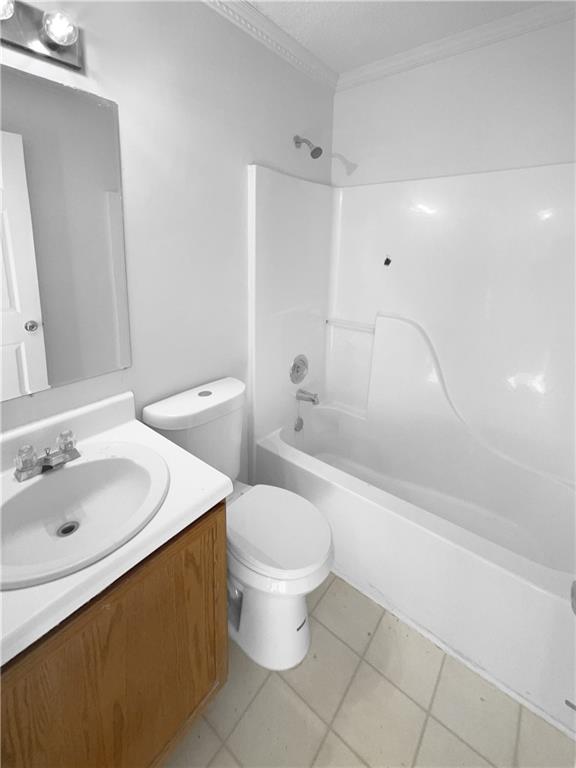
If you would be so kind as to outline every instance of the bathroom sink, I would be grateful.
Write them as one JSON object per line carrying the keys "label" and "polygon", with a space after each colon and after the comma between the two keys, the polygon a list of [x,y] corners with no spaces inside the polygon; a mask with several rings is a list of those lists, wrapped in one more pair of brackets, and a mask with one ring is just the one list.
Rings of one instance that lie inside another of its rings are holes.
{"label": "bathroom sink", "polygon": [[31,586],[59,578],[84,568],[119,548],[146,526],[161,506],[169,487],[169,472],[163,458],[152,449],[137,444],[116,442],[79,445],[81,457],[59,469],[50,471],[19,484],[8,471],[2,478],[4,500],[1,513],[2,532],[0,585],[3,590]]}

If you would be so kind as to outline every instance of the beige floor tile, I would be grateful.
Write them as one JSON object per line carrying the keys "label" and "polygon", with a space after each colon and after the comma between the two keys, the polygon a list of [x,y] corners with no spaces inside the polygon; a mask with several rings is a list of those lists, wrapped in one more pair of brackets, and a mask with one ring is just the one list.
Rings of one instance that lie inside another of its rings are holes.
{"label": "beige floor tile", "polygon": [[523,708],[521,718],[518,748],[518,765],[522,768],[573,768],[576,764],[576,743],[567,736],[531,712]]}
{"label": "beige floor tile", "polygon": [[361,768],[366,765],[361,760],[334,732],[330,731],[313,765],[317,768]]}
{"label": "beige floor tile", "polygon": [[305,660],[297,667],[281,674],[283,678],[291,685],[314,711],[327,722],[331,721],[352,678],[360,659],[352,650],[311,617],[310,621],[311,637],[311,647]]}
{"label": "beige floor tile", "polygon": [[221,747],[221,741],[203,718],[199,717],[170,754],[164,764],[164,768],[201,768],[207,766]]}
{"label": "beige floor tile", "polygon": [[431,710],[435,717],[441,721],[489,761],[499,766],[508,766],[512,764],[519,713],[519,705],[505,694],[455,659],[447,655]]}
{"label": "beige floor tile", "polygon": [[323,583],[320,585],[307,596],[307,601],[308,611],[312,613],[319,601],[326,591],[334,579],[334,575],[330,573]]}
{"label": "beige floor tile", "polygon": [[206,709],[204,715],[210,724],[222,739],[226,739],[233,729],[250,702],[270,672],[255,664],[235,643],[230,642],[229,671],[228,680],[225,685]]}
{"label": "beige floor tile", "polygon": [[278,766],[303,766],[310,765],[326,731],[326,726],[277,674],[272,674],[247,710],[228,740],[228,746],[242,764],[251,768],[274,768]]}
{"label": "beige floor tile", "polygon": [[425,708],[429,706],[444,654],[439,648],[419,633],[402,622],[391,614],[385,613],[364,657],[388,678]]}
{"label": "beige floor tile", "polygon": [[362,654],[365,650],[383,612],[381,607],[342,580],[336,577],[314,610],[313,615],[358,653]]}
{"label": "beige floor tile", "polygon": [[208,768],[240,768],[240,765],[236,759],[224,745],[217,753],[210,763]]}
{"label": "beige floor tile", "polygon": [[415,765],[419,768],[490,768],[490,764],[475,752],[466,744],[451,733],[441,724],[430,717],[427,723],[423,739]]}
{"label": "beige floor tile", "polygon": [[402,766],[411,766],[425,719],[425,712],[365,662],[362,663],[348,691],[333,725],[333,730],[363,759],[371,766],[384,766],[398,768]]}

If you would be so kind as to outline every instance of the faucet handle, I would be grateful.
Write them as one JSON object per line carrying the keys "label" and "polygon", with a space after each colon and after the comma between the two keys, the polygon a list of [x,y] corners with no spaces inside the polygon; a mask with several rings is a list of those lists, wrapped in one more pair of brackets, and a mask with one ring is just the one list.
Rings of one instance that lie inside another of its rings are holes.
{"label": "faucet handle", "polygon": [[57,446],[59,450],[63,452],[70,451],[74,449],[76,444],[76,440],[72,431],[68,429],[60,432],[57,439]]}
{"label": "faucet handle", "polygon": [[17,470],[27,470],[32,468],[36,465],[37,459],[37,454],[33,446],[29,444],[22,445],[18,450],[15,462]]}

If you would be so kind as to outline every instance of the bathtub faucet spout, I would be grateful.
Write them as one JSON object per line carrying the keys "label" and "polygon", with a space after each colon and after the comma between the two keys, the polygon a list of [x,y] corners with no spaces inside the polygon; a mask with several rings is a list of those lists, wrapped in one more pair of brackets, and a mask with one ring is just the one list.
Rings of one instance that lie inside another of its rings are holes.
{"label": "bathtub faucet spout", "polygon": [[298,389],[296,393],[296,401],[310,402],[314,405],[319,405],[319,395],[316,393],[311,393],[303,389]]}

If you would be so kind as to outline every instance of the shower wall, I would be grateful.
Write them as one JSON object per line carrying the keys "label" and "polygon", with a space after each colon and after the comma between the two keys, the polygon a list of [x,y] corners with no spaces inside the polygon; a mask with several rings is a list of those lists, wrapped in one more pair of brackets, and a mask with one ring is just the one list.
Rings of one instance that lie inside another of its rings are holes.
{"label": "shower wall", "polygon": [[381,350],[375,348],[374,326],[378,314],[399,316],[419,325],[432,342],[450,399],[470,430],[487,445],[522,465],[565,481],[574,480],[574,194],[574,163],[533,168],[335,189],[257,166],[250,166],[250,345],[251,431],[255,440],[292,421],[297,417],[296,386],[289,381],[289,367],[296,354],[307,354],[311,371],[302,386],[321,394],[322,400],[366,417],[373,361]]}
{"label": "shower wall", "polygon": [[432,339],[450,397],[471,430],[489,445],[525,465],[566,480],[573,479],[574,279],[574,164],[567,164],[517,170],[338,189],[335,208],[336,221],[326,383],[328,399],[354,411],[365,412],[374,343],[373,327],[377,314],[397,314],[419,324]]}
{"label": "shower wall", "polygon": [[324,390],[325,358],[325,322],[328,311],[333,189],[328,185],[310,182],[259,166],[249,166],[249,306],[250,362],[249,385],[253,412],[250,420],[252,435],[257,439],[295,418],[297,409],[295,395],[298,385],[292,384],[289,377],[291,362],[297,354],[305,354],[310,362],[309,374],[302,386],[315,392]]}

